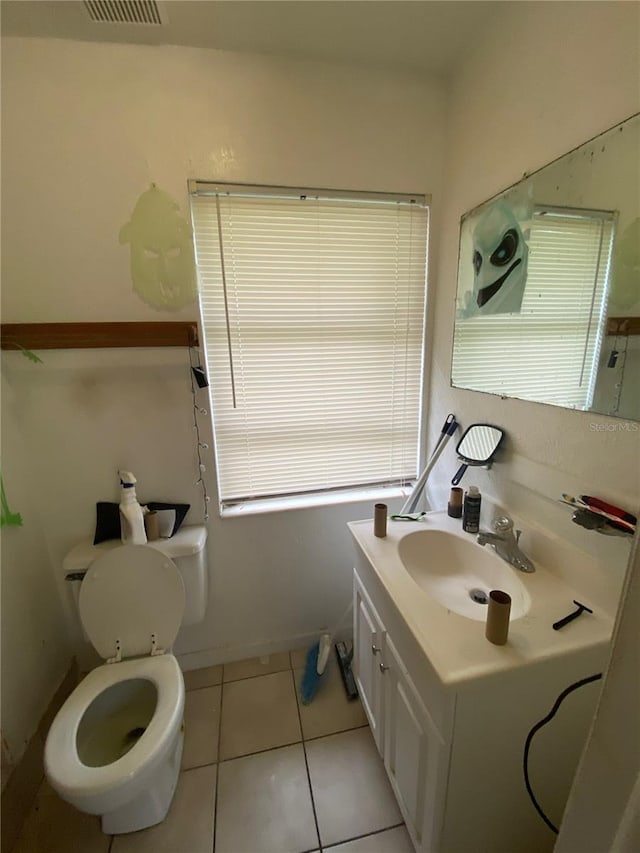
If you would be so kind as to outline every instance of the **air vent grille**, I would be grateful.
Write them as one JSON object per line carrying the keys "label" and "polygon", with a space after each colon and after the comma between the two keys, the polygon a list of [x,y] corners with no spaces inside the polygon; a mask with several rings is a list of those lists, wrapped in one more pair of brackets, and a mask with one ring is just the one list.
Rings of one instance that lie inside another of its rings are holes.
{"label": "air vent grille", "polygon": [[84,4],[93,22],[108,23],[154,25],[162,25],[160,10],[155,0],[84,0]]}

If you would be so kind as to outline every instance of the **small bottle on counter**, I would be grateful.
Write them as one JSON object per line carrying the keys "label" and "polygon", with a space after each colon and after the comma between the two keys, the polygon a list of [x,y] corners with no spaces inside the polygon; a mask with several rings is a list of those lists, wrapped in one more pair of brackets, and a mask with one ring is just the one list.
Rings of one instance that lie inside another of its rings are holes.
{"label": "small bottle on counter", "polygon": [[462,526],[464,531],[476,535],[479,531],[480,521],[481,495],[477,486],[470,486],[464,497],[462,519],[463,517]]}
{"label": "small bottle on counter", "polygon": [[462,518],[462,513],[463,489],[460,487],[453,487],[450,491],[450,495],[447,512],[450,517],[455,518]]}

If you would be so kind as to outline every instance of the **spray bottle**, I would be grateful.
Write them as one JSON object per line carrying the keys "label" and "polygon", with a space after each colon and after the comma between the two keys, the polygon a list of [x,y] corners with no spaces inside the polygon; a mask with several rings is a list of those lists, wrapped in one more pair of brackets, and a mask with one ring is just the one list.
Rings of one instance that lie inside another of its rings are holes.
{"label": "spray bottle", "polygon": [[137,500],[135,488],[136,479],[132,473],[127,471],[118,471],[121,487],[121,498],[119,506],[121,525],[121,539],[123,543],[141,545],[148,543],[145,531],[143,510]]}

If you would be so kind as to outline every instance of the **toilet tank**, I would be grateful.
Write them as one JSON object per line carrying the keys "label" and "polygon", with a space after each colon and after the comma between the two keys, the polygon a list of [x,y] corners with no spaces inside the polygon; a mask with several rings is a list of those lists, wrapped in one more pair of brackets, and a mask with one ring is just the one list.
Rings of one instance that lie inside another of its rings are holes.
{"label": "toilet tank", "polygon": [[[202,621],[205,617],[208,589],[208,578],[206,552],[207,528],[201,525],[184,525],[173,537],[146,543],[148,546],[160,551],[172,559],[182,575],[185,591],[185,610],[181,625],[191,625]],[[67,580],[81,581],[83,574],[98,556],[121,545],[119,540],[110,540],[94,546],[90,539],[75,545],[63,560],[63,570]],[[76,601],[80,583],[73,583]]]}

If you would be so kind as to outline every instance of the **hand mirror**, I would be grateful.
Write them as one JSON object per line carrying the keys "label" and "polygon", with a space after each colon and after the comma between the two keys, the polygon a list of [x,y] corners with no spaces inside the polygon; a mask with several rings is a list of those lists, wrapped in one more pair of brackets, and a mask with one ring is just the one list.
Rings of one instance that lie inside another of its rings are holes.
{"label": "hand mirror", "polygon": [[462,478],[468,466],[482,466],[490,464],[496,452],[504,439],[505,434],[503,430],[495,426],[487,424],[474,424],[469,426],[458,443],[456,450],[458,457],[463,463],[460,467],[451,481],[452,485],[458,485]]}

